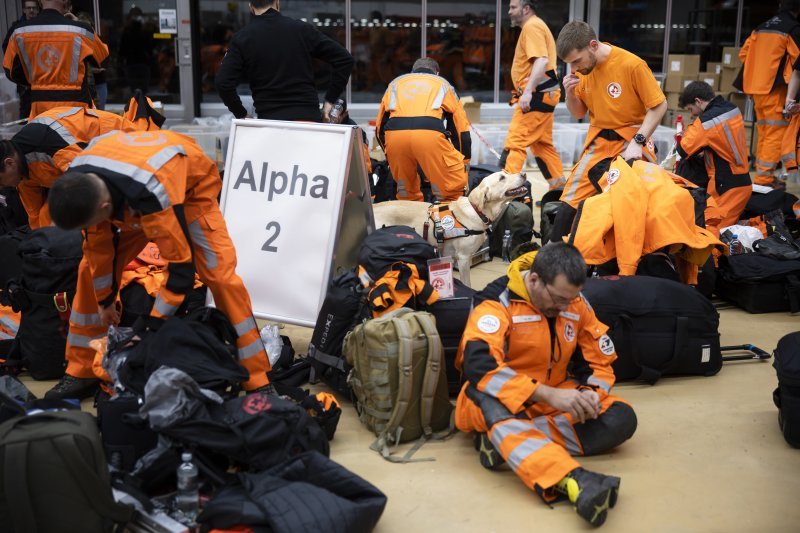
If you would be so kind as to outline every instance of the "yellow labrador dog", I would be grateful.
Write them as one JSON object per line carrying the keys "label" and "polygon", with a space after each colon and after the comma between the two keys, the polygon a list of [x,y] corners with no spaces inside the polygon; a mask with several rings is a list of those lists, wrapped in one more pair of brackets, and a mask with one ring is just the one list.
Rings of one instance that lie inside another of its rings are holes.
{"label": "yellow labrador dog", "polygon": [[[445,239],[441,255],[455,258],[461,280],[465,285],[470,286],[470,271],[472,255],[478,251],[485,238],[485,232],[501,213],[506,203],[525,194],[525,174],[508,174],[501,170],[488,176],[466,196],[448,204],[454,220],[473,234],[461,237]],[[428,203],[412,201],[390,201],[374,204],[373,209],[377,228],[393,225],[405,225],[414,228],[417,233],[423,236],[425,222],[429,223],[427,239],[434,247],[438,244],[433,230],[434,224],[430,219]],[[442,224],[445,228],[452,227],[453,221],[442,218]]]}

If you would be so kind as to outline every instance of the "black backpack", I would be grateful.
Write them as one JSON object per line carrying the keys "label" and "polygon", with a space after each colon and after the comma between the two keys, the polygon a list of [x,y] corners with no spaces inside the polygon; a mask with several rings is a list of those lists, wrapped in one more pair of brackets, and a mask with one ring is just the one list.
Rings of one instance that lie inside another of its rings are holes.
{"label": "black backpack", "polygon": [[540,201],[540,223],[539,230],[541,237],[542,246],[549,242],[557,212],[564,203],[559,200],[564,190],[560,189],[556,189],[546,192]]}
{"label": "black backpack", "polygon": [[358,263],[374,281],[379,280],[396,262],[412,263],[416,266],[420,278],[428,280],[428,260],[436,258],[438,254],[436,248],[424,239],[411,227],[398,225],[379,228],[365,238],[359,251],[357,258]]}
{"label": "black backpack", "polygon": [[3,530],[31,533],[56,531],[66,533],[101,533],[115,531],[117,526],[131,520],[133,509],[115,502],[112,495],[108,469],[101,445],[96,422],[92,415],[78,411],[40,413],[17,417],[0,425],[0,512]]}
{"label": "black backpack", "polygon": [[386,496],[375,486],[319,453],[312,451],[293,457],[263,472],[238,474],[238,480],[221,489],[205,506],[197,521],[204,525],[204,530],[229,528],[241,524],[246,524],[259,531],[266,530],[277,533],[291,533],[309,531],[322,531],[329,533],[367,532],[373,530],[381,516],[387,501]]}
{"label": "black backpack", "polygon": [[372,176],[370,176],[370,189],[373,200],[373,204],[387,201],[396,200],[397,187],[390,168],[387,161],[378,161],[372,158]]}
{"label": "black backpack", "polygon": [[45,227],[33,231],[19,243],[18,253],[22,260],[22,277],[8,282],[8,297],[14,310],[22,311],[19,330],[9,354],[7,364],[16,369],[26,368],[34,379],[40,380],[61,378],[66,361],[64,357],[68,327],[69,307],[73,299],[77,282],[78,266],[82,258],[82,237],[80,231],[66,231],[53,227]]}
{"label": "black backpack", "polygon": [[28,216],[21,202],[18,192],[15,187],[5,187],[0,189],[0,234],[5,234],[28,225]]}
{"label": "black backpack", "polygon": [[512,249],[524,243],[530,243],[533,238],[533,227],[534,223],[532,211],[530,207],[524,203],[515,199],[507,204],[497,219],[493,222],[489,239],[490,251],[493,257],[502,257],[503,238],[506,230],[510,232]]}
{"label": "black backpack", "polygon": [[774,353],[775,358],[773,363],[778,379],[778,386],[773,393],[773,399],[776,406],[779,410],[779,425],[785,439],[792,447],[800,448],[800,332],[795,332],[787,335],[780,339]]}
{"label": "black backpack", "polygon": [[310,379],[311,384],[321,380],[335,391],[349,399],[351,393],[346,381],[351,368],[342,355],[342,344],[345,336],[358,322],[364,303],[363,287],[356,273],[351,270],[346,270],[331,279],[327,292],[316,322],[308,350],[308,358],[311,362],[312,369]]}
{"label": "black backpack", "polygon": [[609,327],[609,335],[614,343],[618,358],[612,365],[618,381],[638,379],[654,384],[662,375],[675,374],[710,376],[721,370],[722,358],[718,329],[719,315],[712,303],[691,286],[665,279],[646,276],[630,276],[626,277],[588,278],[582,292],[594,310],[599,320]]}

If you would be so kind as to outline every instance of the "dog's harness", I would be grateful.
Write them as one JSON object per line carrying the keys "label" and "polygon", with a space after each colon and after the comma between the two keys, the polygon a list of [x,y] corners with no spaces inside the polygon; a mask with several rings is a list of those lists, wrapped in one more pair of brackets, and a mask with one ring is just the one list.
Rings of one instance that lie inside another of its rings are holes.
{"label": "dog's harness", "polygon": [[487,227],[483,230],[476,230],[470,229],[465,226],[459,221],[450,207],[449,203],[444,204],[431,204],[428,208],[428,218],[423,225],[423,238],[427,240],[431,221],[433,224],[433,235],[437,241],[439,250],[441,255],[442,248],[444,241],[452,239],[483,234],[491,232],[491,221],[474,204],[470,204],[482,221]]}

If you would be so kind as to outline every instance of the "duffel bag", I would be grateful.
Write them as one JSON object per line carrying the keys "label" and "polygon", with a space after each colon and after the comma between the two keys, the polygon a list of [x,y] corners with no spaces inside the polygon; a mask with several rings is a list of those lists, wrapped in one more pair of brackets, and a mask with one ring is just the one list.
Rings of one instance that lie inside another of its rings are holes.
{"label": "duffel bag", "polygon": [[747,253],[730,256],[720,256],[715,292],[720,297],[731,302],[751,313],[786,312],[784,311],[800,312],[800,260],[777,259],[758,253]]}
{"label": "duffel bag", "polygon": [[776,370],[778,381],[778,385],[773,394],[774,403],[779,410],[778,423],[785,439],[792,447],[800,448],[800,331],[785,336],[779,341],[774,353],[773,365]]}

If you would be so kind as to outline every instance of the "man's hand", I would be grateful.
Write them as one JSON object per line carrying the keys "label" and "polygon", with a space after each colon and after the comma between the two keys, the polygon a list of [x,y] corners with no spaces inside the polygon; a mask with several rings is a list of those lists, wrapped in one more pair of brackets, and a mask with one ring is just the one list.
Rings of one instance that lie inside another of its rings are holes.
{"label": "man's hand", "polygon": [[787,99],[784,110],[784,114],[788,116],[792,116],[800,113],[800,105],[794,100]]}
{"label": "man's hand", "polygon": [[565,90],[568,94],[572,93],[574,89],[578,84],[581,80],[574,73],[570,73],[570,74],[563,78],[562,82]]}
{"label": "man's hand", "polygon": [[322,111],[323,115],[323,122],[328,123],[330,120],[330,112],[333,108],[333,104],[327,101],[325,101],[323,105]]}
{"label": "man's hand", "polygon": [[116,307],[116,303],[104,308],[102,307],[98,307],[98,312],[100,316],[101,322],[104,326],[118,325],[120,320],[120,315]]}
{"label": "man's hand", "polygon": [[629,143],[625,151],[623,152],[622,157],[625,161],[636,160],[642,159],[642,151],[643,147],[639,144],[632,140]]}
{"label": "man's hand", "polygon": [[575,389],[560,389],[549,387],[544,391],[542,401],[559,410],[570,414],[573,419],[582,423],[589,419],[596,419],[599,414],[599,398],[596,392],[590,390],[584,391],[579,391]]}
{"label": "man's hand", "polygon": [[531,108],[530,107],[530,103],[532,99],[532,93],[525,91],[520,97],[518,103],[523,112],[529,112]]}

